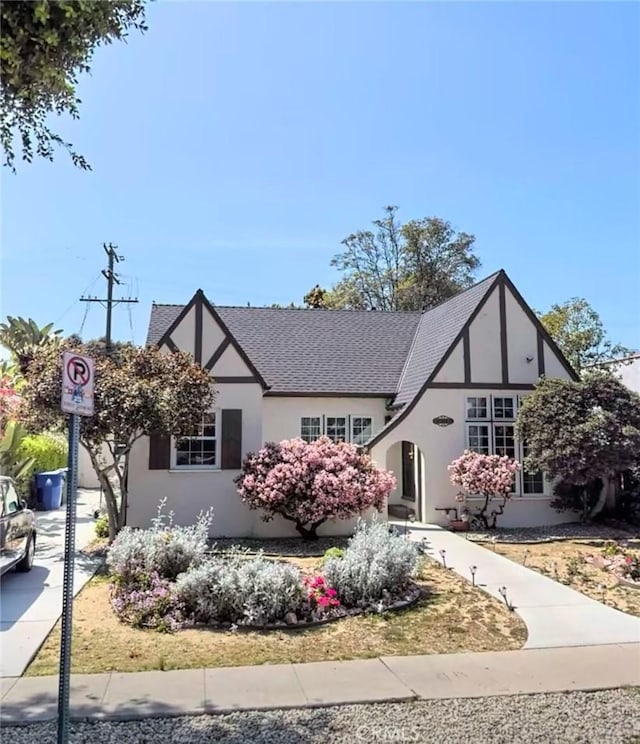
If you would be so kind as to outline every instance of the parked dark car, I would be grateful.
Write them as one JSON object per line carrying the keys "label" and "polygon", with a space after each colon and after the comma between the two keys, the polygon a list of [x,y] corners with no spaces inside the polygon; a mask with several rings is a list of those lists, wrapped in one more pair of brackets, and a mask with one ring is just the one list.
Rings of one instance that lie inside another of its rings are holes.
{"label": "parked dark car", "polygon": [[36,544],[36,527],[34,514],[19,497],[12,479],[5,476],[0,476],[0,576],[13,568],[24,573],[33,567]]}

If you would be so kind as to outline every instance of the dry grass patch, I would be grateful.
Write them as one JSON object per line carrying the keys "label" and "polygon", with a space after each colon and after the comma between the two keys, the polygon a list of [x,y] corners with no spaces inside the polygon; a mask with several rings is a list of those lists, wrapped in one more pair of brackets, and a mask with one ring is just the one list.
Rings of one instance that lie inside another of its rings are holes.
{"label": "dry grass patch", "polygon": [[[640,540],[634,539],[608,541],[592,539],[588,540],[567,540],[529,544],[518,544],[496,543],[495,552],[517,563],[524,563],[526,550],[526,566],[565,584],[589,597],[628,614],[640,616],[640,590],[618,584],[616,577],[609,571],[589,564],[584,560],[587,556],[601,554],[603,548],[607,542],[615,542],[632,555],[640,556]],[[493,550],[493,546],[487,543],[479,543],[489,550]]]}
{"label": "dry grass patch", "polygon": [[[210,629],[186,629],[170,635],[133,628],[119,622],[110,606],[108,579],[102,576],[95,577],[80,593],[74,603],[72,673],[124,672],[163,669],[178,669],[372,658],[382,655],[399,655],[508,650],[521,648],[526,638],[526,627],[516,614],[507,610],[504,605],[430,559],[425,560],[419,583],[426,593],[416,606],[402,612],[346,618],[319,628],[285,632],[221,631]],[[59,626],[57,624],[25,674],[33,676],[56,674],[58,670]],[[292,558],[291,562],[308,571],[320,564],[317,558]]]}

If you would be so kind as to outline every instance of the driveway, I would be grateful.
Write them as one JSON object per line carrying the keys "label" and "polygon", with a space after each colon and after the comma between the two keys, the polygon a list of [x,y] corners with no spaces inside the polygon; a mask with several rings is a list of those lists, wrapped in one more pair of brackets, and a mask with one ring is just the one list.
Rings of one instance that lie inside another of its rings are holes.
{"label": "driveway", "polygon": [[[64,507],[58,510],[36,513],[38,536],[34,565],[29,573],[10,572],[4,575],[0,582],[0,677],[16,677],[22,674],[60,616],[62,607],[62,591],[64,560],[64,539],[66,511]],[[77,506],[76,547],[83,548],[95,537],[93,512],[99,505],[99,491],[79,490]],[[76,554],[74,582],[74,594],[78,593],[95,572],[100,561]]]}

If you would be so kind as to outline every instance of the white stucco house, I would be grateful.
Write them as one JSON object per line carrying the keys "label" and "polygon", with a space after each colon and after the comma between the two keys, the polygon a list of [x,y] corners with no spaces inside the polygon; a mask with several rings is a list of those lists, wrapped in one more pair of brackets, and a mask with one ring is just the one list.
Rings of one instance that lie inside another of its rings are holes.
{"label": "white stucco house", "polygon": [[[503,270],[424,313],[214,306],[199,289],[186,306],[153,304],[147,342],[169,352],[179,349],[189,352],[213,375],[217,392],[216,406],[192,437],[177,442],[167,437],[143,438],[131,452],[127,524],[146,527],[163,497],[179,523],[194,521],[201,509],[214,508],[213,536],[287,536],[296,534],[291,523],[278,519],[264,524],[259,512],[249,510],[239,498],[233,481],[245,455],[266,443],[299,436],[311,440],[323,434],[364,446],[378,465],[394,470],[399,485],[389,500],[389,510],[401,503],[413,509],[419,521],[446,524],[445,508],[455,507],[456,490],[449,481],[447,465],[467,448],[521,458],[524,450],[513,434],[518,405],[541,375],[573,379],[577,376]],[[506,526],[534,526],[572,519],[550,508],[551,487],[542,474],[519,473],[514,494],[499,524]],[[353,527],[348,523],[327,523],[321,527],[320,534],[342,534]]]}

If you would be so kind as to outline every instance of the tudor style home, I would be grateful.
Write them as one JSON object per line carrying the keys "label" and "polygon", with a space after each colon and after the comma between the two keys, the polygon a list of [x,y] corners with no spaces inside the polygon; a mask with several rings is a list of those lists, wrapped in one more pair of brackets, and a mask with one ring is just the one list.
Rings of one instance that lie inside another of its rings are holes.
{"label": "tudor style home", "polygon": [[[133,450],[130,466],[127,523],[133,526],[147,526],[163,497],[179,523],[193,522],[200,511],[212,507],[215,514],[212,530],[215,536],[283,536],[295,534],[291,524],[278,519],[266,524],[240,501],[233,481],[246,454],[260,448],[266,442],[299,436],[310,441],[322,434],[365,447],[378,464],[394,471],[399,485],[388,501],[391,513],[399,503],[411,507],[419,521],[446,524],[446,509],[455,506],[456,489],[450,484],[446,466],[466,448],[523,458],[525,448],[513,435],[518,406],[540,375],[575,379],[575,373],[503,270],[424,313],[213,306],[200,289],[186,306],[153,304],[147,341],[170,353],[178,349],[190,352],[213,376],[217,391],[216,405],[193,435],[178,442],[163,436],[142,439]],[[504,527],[550,524],[572,518],[550,508],[551,488],[542,473],[518,473],[513,496],[500,522]],[[324,534],[349,532],[353,523],[325,523]]]}

